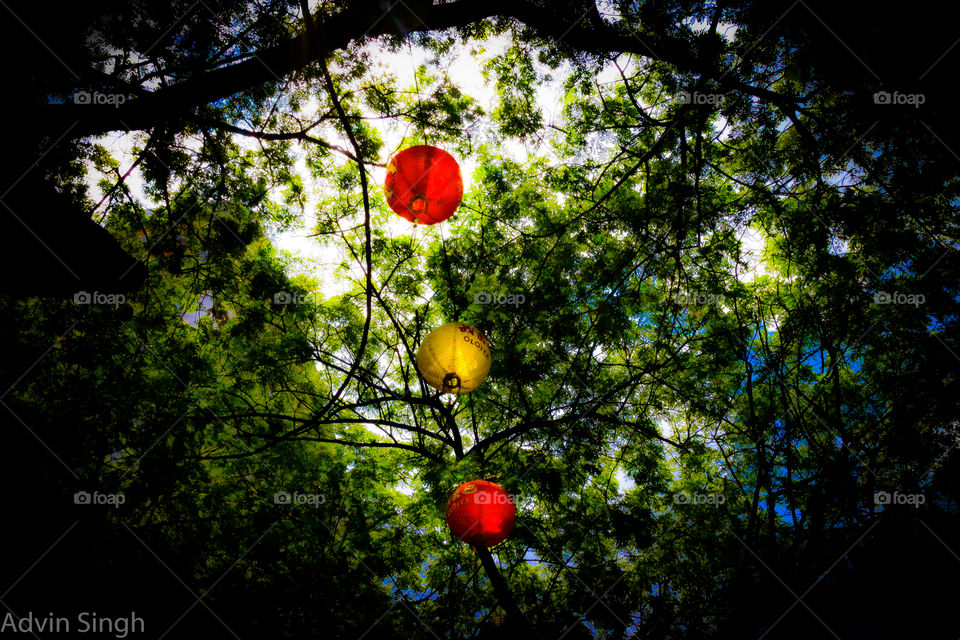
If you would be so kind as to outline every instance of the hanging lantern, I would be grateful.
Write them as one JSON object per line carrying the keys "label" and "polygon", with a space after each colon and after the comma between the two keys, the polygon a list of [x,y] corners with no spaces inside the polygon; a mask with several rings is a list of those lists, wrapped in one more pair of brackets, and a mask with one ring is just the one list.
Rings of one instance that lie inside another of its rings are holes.
{"label": "hanging lantern", "polygon": [[516,508],[512,497],[502,487],[489,481],[475,480],[460,485],[449,498],[446,509],[446,520],[454,536],[467,543],[491,547],[503,542],[513,530],[516,520]]}
{"label": "hanging lantern", "polygon": [[468,324],[460,322],[449,322],[432,331],[421,343],[417,356],[417,367],[424,378],[432,387],[444,393],[458,394],[473,391],[483,382],[489,372],[491,364],[491,351],[485,336],[478,330]]}
{"label": "hanging lantern", "polygon": [[389,206],[398,214],[414,223],[431,224],[442,222],[452,216],[462,200],[463,186],[459,165],[450,153],[433,146],[417,145],[397,153],[387,166],[387,176],[384,185]]}

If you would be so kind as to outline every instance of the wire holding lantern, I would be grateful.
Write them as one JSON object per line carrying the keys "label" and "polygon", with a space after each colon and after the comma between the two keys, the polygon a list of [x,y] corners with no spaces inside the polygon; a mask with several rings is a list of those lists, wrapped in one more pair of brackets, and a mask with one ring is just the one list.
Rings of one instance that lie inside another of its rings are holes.
{"label": "wire holding lantern", "polygon": [[500,544],[510,535],[514,528],[516,520],[516,507],[513,499],[500,485],[484,480],[476,480],[461,484],[449,497],[446,509],[446,519],[452,534],[459,539],[469,544],[490,547]]}
{"label": "wire holding lantern", "polygon": [[395,213],[416,224],[435,224],[450,218],[459,206],[463,196],[463,181],[458,163],[448,152],[430,145],[418,145],[407,148],[395,155],[387,165],[387,174],[384,185],[388,204]]}
{"label": "wire holding lantern", "polygon": [[417,354],[417,368],[428,384],[442,393],[459,394],[472,392],[484,381],[489,372],[492,360],[490,345],[483,333],[470,325],[462,322],[452,322],[442,325],[428,334],[421,344]]}

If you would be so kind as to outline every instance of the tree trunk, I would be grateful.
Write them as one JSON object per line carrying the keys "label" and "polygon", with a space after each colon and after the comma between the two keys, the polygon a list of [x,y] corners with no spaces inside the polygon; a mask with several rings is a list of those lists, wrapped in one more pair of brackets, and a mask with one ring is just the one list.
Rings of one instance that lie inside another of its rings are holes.
{"label": "tree trunk", "polygon": [[525,631],[530,631],[532,627],[517,603],[506,581],[500,572],[489,550],[481,545],[473,545],[474,550],[479,557],[493,588],[499,604],[506,612],[514,625]]}

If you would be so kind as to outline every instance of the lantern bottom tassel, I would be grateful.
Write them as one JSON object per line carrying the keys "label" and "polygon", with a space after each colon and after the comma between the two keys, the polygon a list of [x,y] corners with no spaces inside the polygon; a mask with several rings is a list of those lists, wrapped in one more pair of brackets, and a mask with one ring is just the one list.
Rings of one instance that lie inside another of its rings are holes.
{"label": "lantern bottom tassel", "polygon": [[462,385],[460,378],[456,373],[451,372],[445,375],[442,381],[442,386],[446,389],[454,390],[455,389],[460,389]]}

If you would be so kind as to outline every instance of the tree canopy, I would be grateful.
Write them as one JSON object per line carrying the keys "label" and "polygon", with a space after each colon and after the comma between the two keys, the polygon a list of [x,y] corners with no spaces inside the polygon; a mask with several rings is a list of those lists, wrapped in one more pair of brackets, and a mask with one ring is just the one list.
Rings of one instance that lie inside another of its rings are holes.
{"label": "tree canopy", "polygon": [[[954,638],[960,537],[958,514],[958,206],[960,198],[955,29],[936,13],[885,14],[864,3],[635,2],[624,0],[179,1],[8,5],[4,32],[12,121],[1,196],[7,291],[0,298],[0,390],[10,531],[0,622],[57,617],[144,617],[146,637],[527,638]],[[391,156],[415,143],[441,146],[460,160],[466,190],[458,212],[440,225],[414,227],[390,210],[381,184]],[[441,395],[417,373],[416,349],[430,330],[455,319],[477,327],[489,340],[494,362],[485,383],[467,395]],[[458,542],[443,522],[446,499],[460,483],[491,479],[515,497],[519,518],[510,539],[488,551]],[[323,259],[305,260],[288,243],[299,232]],[[485,95],[470,95],[468,75],[485,83]]]}

